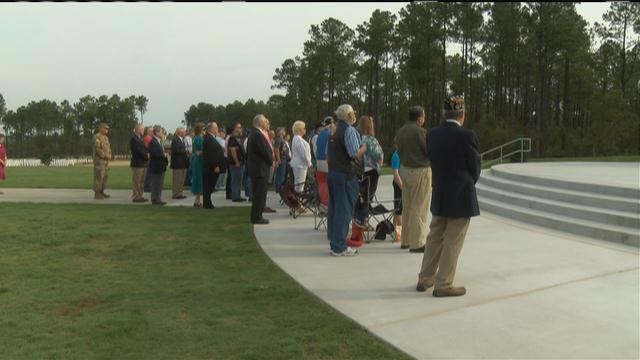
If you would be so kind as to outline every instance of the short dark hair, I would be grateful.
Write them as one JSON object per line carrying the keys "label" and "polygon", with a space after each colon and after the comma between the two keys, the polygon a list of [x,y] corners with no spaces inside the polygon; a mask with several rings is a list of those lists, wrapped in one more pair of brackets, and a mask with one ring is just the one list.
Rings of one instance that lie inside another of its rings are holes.
{"label": "short dark hair", "polygon": [[410,107],[408,112],[409,118],[409,120],[413,121],[417,121],[425,112],[423,107],[419,106],[414,106]]}

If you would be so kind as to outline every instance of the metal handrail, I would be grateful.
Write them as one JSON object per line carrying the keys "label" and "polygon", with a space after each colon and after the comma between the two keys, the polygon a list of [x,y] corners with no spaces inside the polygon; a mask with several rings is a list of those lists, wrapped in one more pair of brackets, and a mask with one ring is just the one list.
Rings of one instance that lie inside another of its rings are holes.
{"label": "metal handrail", "polygon": [[[501,155],[496,159],[488,160],[488,163],[498,162],[502,163],[504,159],[513,155],[520,153],[521,155],[521,162],[524,162],[524,153],[528,153],[531,152],[531,138],[518,138],[486,151],[480,154],[481,156],[481,161],[483,165],[486,164],[484,160],[485,156],[499,150]],[[519,142],[521,147],[517,150],[504,154],[504,148],[508,146]],[[525,149],[525,142],[527,146]]]}

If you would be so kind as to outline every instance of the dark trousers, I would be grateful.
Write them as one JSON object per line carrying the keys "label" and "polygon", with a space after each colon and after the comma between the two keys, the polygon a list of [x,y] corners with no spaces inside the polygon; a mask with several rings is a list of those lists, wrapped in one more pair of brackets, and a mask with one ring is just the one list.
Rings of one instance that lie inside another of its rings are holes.
{"label": "dark trousers", "polygon": [[158,203],[162,202],[161,196],[164,183],[165,172],[159,173],[160,174],[152,173],[148,173],[151,184],[150,188],[151,192],[151,203]]}
{"label": "dark trousers", "polygon": [[147,167],[147,172],[145,173],[144,184],[144,192],[151,192],[151,175],[148,170],[148,168]]}
{"label": "dark trousers", "polygon": [[252,191],[252,198],[251,217],[250,219],[252,223],[262,219],[262,213],[265,206],[266,206],[267,188],[268,177],[251,177]]}
{"label": "dark trousers", "polygon": [[212,208],[213,204],[211,200],[211,196],[214,192],[216,183],[219,176],[219,174],[213,173],[203,173],[203,208]]}
{"label": "dark trousers", "polygon": [[189,164],[186,173],[184,184],[185,187],[193,185],[192,184],[191,180],[192,178],[192,170],[191,172],[192,157],[190,157]]}
{"label": "dark trousers", "polygon": [[231,174],[229,169],[227,172],[225,184],[226,199],[231,201],[232,197],[231,178]]}
{"label": "dark trousers", "polygon": [[365,172],[360,182],[359,195],[355,209],[355,218],[360,225],[363,225],[369,215],[370,205],[376,193],[379,179],[379,175],[376,169],[375,169]]}
{"label": "dark trousers", "polygon": [[394,204],[395,214],[398,215],[402,215],[402,209],[403,211],[402,202],[402,190],[399,186],[395,181],[396,180],[392,180],[392,183],[394,191]]}

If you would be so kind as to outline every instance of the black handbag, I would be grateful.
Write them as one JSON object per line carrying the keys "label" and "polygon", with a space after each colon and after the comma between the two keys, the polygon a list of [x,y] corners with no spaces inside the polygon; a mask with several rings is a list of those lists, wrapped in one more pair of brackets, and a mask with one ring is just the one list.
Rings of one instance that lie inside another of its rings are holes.
{"label": "black handbag", "polygon": [[374,238],[377,240],[384,240],[386,239],[386,235],[390,235],[391,234],[395,231],[395,227],[392,222],[388,220],[385,220],[381,222],[376,226],[376,230]]}

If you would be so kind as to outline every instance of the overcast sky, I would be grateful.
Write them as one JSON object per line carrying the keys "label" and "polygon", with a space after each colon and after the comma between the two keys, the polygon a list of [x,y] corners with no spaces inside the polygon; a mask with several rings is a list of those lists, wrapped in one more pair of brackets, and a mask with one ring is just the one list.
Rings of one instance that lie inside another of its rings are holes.
{"label": "overcast sky", "polygon": [[[67,98],[72,103],[85,95],[117,94],[122,97],[143,94],[150,100],[144,123],[158,123],[170,129],[178,125],[189,105],[202,101],[217,105],[250,98],[266,101],[273,92],[270,88],[274,71],[286,59],[301,54],[310,26],[330,17],[338,18],[353,28],[368,19],[376,8],[397,13],[406,3],[289,3],[255,4],[233,3],[136,3],[132,4],[114,3],[37,3],[1,3],[0,8],[0,92],[12,110],[31,101],[46,98],[59,102]],[[601,21],[601,16],[608,7],[607,3],[585,3],[577,6],[579,12],[588,22]]]}

